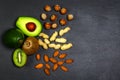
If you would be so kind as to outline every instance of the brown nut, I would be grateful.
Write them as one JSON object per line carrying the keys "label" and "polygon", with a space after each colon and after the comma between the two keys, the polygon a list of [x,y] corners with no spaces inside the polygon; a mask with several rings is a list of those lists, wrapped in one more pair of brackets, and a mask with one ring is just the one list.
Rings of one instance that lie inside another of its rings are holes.
{"label": "brown nut", "polygon": [[62,59],[66,57],[68,55],[65,53],[63,53],[58,56],[60,60],[61,59]]}
{"label": "brown nut", "polygon": [[47,15],[44,13],[42,13],[40,17],[41,17],[42,20],[46,20],[47,19]]}
{"label": "brown nut", "polygon": [[43,58],[45,62],[49,62],[49,59],[48,55],[45,54]]}
{"label": "brown nut", "polygon": [[41,56],[38,52],[36,55],[36,60],[40,60]]}
{"label": "brown nut", "polygon": [[66,8],[62,8],[60,11],[61,14],[63,15],[67,13],[67,9]]}
{"label": "brown nut", "polygon": [[62,59],[60,62],[59,60],[57,64],[60,66],[64,64],[64,61]]}
{"label": "brown nut", "polygon": [[58,50],[54,51],[53,56],[53,57],[57,57],[58,56],[60,52]]}
{"label": "brown nut", "polygon": [[68,70],[68,68],[67,67],[62,65],[61,67],[60,65],[60,69],[64,71],[65,72],[69,71]]}
{"label": "brown nut", "polygon": [[60,11],[61,8],[60,5],[56,4],[54,7],[55,12],[56,11]]}
{"label": "brown nut", "polygon": [[50,62],[55,63],[57,63],[57,60],[55,58],[51,57],[50,59],[49,57]]}
{"label": "brown nut", "polygon": [[71,19],[72,21],[74,17],[73,14],[68,14],[67,16],[67,20],[71,21]]}
{"label": "brown nut", "polygon": [[56,21],[57,20],[57,16],[58,15],[55,14],[51,15],[50,20],[52,21]]}
{"label": "brown nut", "polygon": [[50,70],[47,68],[44,69],[45,74],[49,76],[50,74]]}
{"label": "brown nut", "polygon": [[47,69],[50,69],[51,67],[49,63],[46,63],[45,65]]}
{"label": "brown nut", "polygon": [[60,23],[61,26],[63,26],[67,24],[66,20],[64,19],[60,19],[59,23]]}
{"label": "brown nut", "polygon": [[48,22],[44,23],[45,30],[46,29],[50,29],[51,27],[51,23],[49,22]]}
{"label": "brown nut", "polygon": [[44,8],[45,11],[51,11],[52,10],[51,7],[52,6],[46,5]]}
{"label": "brown nut", "polygon": [[70,64],[74,62],[74,60],[72,59],[67,59],[66,58],[65,63]]}
{"label": "brown nut", "polygon": [[44,66],[42,65],[44,64],[40,63],[36,65],[35,66],[36,69],[40,69]]}
{"label": "brown nut", "polygon": [[55,71],[58,69],[58,64],[54,64],[52,70]]}
{"label": "brown nut", "polygon": [[52,23],[51,28],[55,29],[59,26],[58,25],[57,23]]}

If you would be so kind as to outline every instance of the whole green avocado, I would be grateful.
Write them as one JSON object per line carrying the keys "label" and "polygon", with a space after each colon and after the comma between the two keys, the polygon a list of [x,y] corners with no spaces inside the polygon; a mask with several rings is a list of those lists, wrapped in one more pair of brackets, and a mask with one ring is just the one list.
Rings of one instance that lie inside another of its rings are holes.
{"label": "whole green avocado", "polygon": [[4,45],[5,45],[10,48],[16,48],[21,47],[24,41],[25,37],[23,33],[20,29],[14,28],[12,28],[8,30],[3,34],[3,40],[2,38]]}

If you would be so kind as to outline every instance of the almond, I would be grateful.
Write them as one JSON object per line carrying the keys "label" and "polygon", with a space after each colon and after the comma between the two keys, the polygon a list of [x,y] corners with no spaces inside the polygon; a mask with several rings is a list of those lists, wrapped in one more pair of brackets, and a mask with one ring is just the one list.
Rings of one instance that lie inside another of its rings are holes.
{"label": "almond", "polygon": [[68,55],[65,53],[63,53],[59,55],[59,58],[62,59],[66,57]]}
{"label": "almond", "polygon": [[48,55],[45,54],[43,58],[45,62],[49,62],[49,59]]}
{"label": "almond", "polygon": [[44,70],[45,74],[49,76],[50,74],[50,70],[46,68]]}
{"label": "almond", "polygon": [[59,55],[59,51],[57,50],[56,50],[53,55],[53,57],[57,57]]}
{"label": "almond", "polygon": [[55,58],[51,57],[49,60],[53,63],[57,63],[57,60]]}
{"label": "almond", "polygon": [[46,63],[45,65],[47,69],[50,69],[51,68],[50,64]]}
{"label": "almond", "polygon": [[37,54],[36,55],[36,60],[40,60],[41,56],[39,53]]}
{"label": "almond", "polygon": [[66,72],[68,71],[68,68],[64,66],[60,66],[60,69]]}
{"label": "almond", "polygon": [[35,66],[36,69],[40,69],[44,66],[42,65],[44,64],[40,63],[36,65]]}
{"label": "almond", "polygon": [[58,64],[54,64],[52,70],[55,71],[58,69]]}
{"label": "almond", "polygon": [[73,63],[74,60],[72,59],[67,59],[66,58],[65,63],[69,64]]}
{"label": "almond", "polygon": [[58,61],[57,65],[58,64],[60,66],[64,64],[64,63],[63,59],[62,61]]}

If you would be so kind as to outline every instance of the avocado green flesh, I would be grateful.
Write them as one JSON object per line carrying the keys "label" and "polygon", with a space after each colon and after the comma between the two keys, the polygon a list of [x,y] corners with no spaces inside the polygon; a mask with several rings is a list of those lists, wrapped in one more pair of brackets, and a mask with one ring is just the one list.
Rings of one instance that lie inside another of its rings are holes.
{"label": "avocado green flesh", "polygon": [[3,43],[8,47],[13,48],[17,48],[21,46],[24,40],[24,35],[20,30],[15,28],[12,28],[10,29],[3,34]]}
{"label": "avocado green flesh", "polygon": [[26,53],[25,53],[19,48],[15,50],[13,54],[13,63],[18,67],[22,67],[26,64],[27,60],[27,56]]}
{"label": "avocado green flesh", "polygon": [[[35,36],[39,35],[39,34],[42,30],[42,26],[40,21],[32,17],[19,17],[16,22],[16,26],[21,30],[22,30],[25,35],[30,36]],[[30,22],[32,22],[36,25],[36,29],[32,32],[30,31],[26,28],[26,24]]]}

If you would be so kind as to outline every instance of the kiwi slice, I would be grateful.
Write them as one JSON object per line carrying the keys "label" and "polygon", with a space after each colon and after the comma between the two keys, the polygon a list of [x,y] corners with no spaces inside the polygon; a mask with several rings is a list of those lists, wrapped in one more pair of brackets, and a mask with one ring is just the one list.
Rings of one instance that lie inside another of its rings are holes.
{"label": "kiwi slice", "polygon": [[27,60],[27,56],[25,52],[19,48],[15,50],[13,54],[13,63],[18,67],[22,67],[26,64]]}

